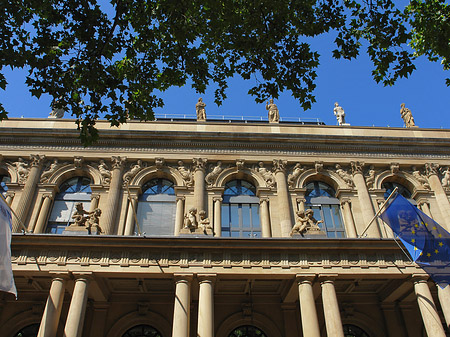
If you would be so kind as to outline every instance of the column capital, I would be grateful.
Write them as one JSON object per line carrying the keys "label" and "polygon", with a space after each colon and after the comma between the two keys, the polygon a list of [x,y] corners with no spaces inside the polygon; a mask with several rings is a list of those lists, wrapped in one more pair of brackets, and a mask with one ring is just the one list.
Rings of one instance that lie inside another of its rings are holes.
{"label": "column capital", "polygon": [[99,200],[100,198],[100,194],[96,193],[92,193],[94,194],[91,194],[91,201],[95,199]]}
{"label": "column capital", "polygon": [[93,279],[93,273],[91,272],[77,271],[75,272],[71,272],[72,275],[75,280],[75,281],[80,280],[84,280],[89,281]]}
{"label": "column capital", "polygon": [[176,198],[176,202],[181,201],[185,201],[185,196],[177,196]]}
{"label": "column capital", "polygon": [[223,198],[221,197],[213,197],[213,201],[216,202],[222,202],[223,200]]}
{"label": "column capital", "polygon": [[321,284],[330,283],[334,283],[334,282],[338,276],[338,274],[329,274],[325,273],[323,274],[319,274],[318,278],[321,283]]}
{"label": "column capital", "polygon": [[415,283],[413,284],[422,283],[427,283],[429,278],[428,274],[413,274],[411,278],[411,282]]}
{"label": "column capital", "polygon": [[343,205],[347,204],[351,204],[351,199],[349,198],[343,198],[340,200],[340,204]]}
{"label": "column capital", "polygon": [[426,175],[429,176],[434,175],[438,176],[439,164],[435,163],[426,163],[425,166]]}
{"label": "column capital", "polygon": [[40,167],[43,163],[45,160],[45,155],[37,155],[39,154],[33,155],[34,154],[30,155],[31,165],[31,167]]}
{"label": "column capital", "polygon": [[48,199],[53,199],[53,193],[45,193],[42,195],[43,199],[50,198]]}
{"label": "column capital", "polygon": [[209,273],[211,274],[206,274],[200,273],[202,274],[197,274],[197,278],[199,282],[199,284],[206,282],[206,283],[210,283],[214,284],[216,280],[217,274]]}
{"label": "column capital", "polygon": [[52,278],[52,280],[56,279],[60,279],[64,281],[66,281],[70,279],[70,275],[69,272],[61,271],[50,271],[49,274]]}
{"label": "column capital", "polygon": [[354,175],[358,173],[361,174],[363,174],[363,168],[365,164],[364,162],[355,161],[351,161],[350,164],[351,164],[352,174]]}
{"label": "column capital", "polygon": [[286,168],[287,162],[286,160],[279,159],[275,159],[273,160],[273,164],[274,172],[276,173],[280,172],[284,173],[286,172]]}
{"label": "column capital", "polygon": [[123,169],[125,165],[127,157],[113,156],[111,157],[112,167],[114,169]]}
{"label": "column capital", "polygon": [[269,202],[269,198],[267,197],[260,197],[259,202],[260,204]]}
{"label": "column capital", "polygon": [[173,276],[176,283],[183,282],[189,283],[192,281],[194,274],[192,273],[174,273]]}
{"label": "column capital", "polygon": [[312,284],[315,279],[317,275],[315,274],[296,274],[296,281],[299,285],[304,283],[311,284]]}
{"label": "column capital", "polygon": [[194,171],[198,171],[199,170],[203,172],[207,171],[206,170],[206,166],[207,160],[206,158],[202,158],[196,157],[198,158],[193,158],[194,170]]}

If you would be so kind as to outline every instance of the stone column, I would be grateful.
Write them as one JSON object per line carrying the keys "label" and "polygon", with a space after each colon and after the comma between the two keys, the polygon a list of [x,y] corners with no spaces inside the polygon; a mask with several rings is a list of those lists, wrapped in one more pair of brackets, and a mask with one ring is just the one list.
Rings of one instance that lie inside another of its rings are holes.
{"label": "stone column", "polygon": [[138,198],[137,196],[132,195],[130,198],[128,210],[127,214],[125,227],[124,234],[130,236],[134,234],[135,223],[135,219],[137,210]]}
{"label": "stone column", "polygon": [[70,305],[63,336],[66,337],[81,337],[83,330],[85,315],[87,301],[88,291],[88,283],[89,281],[86,275],[78,275],[75,281],[75,285]]}
{"label": "stone column", "polygon": [[100,196],[99,194],[95,193],[96,194],[91,194],[91,200],[90,207],[89,211],[93,211],[98,207]]}
{"label": "stone column", "polygon": [[263,197],[264,198],[260,198],[260,215],[261,229],[261,233],[262,237],[271,237],[270,216],[269,212],[268,199]]}
{"label": "stone column", "polygon": [[195,206],[197,209],[197,213],[202,210],[205,210],[205,175],[206,165],[207,159],[199,158],[193,158],[194,168],[194,194]]}
{"label": "stone column", "polygon": [[344,221],[347,234],[347,237],[352,238],[356,238],[357,236],[356,228],[351,210],[350,204],[350,200],[348,199],[342,199],[341,202],[341,206],[342,208]]}
{"label": "stone column", "polygon": [[298,210],[303,212],[305,211],[305,207],[306,199],[304,198],[297,198],[296,201],[298,206]]}
{"label": "stone column", "polygon": [[42,204],[36,224],[36,225],[33,232],[36,233],[43,233],[48,217],[49,214],[49,210],[52,203],[53,195],[50,193],[45,193],[43,196],[43,200]]}
{"label": "stone column", "polygon": [[66,275],[58,275],[53,278],[43,315],[41,321],[37,337],[55,337],[56,335],[61,312],[64,296],[66,277]]}
{"label": "stone column", "polygon": [[334,277],[327,276],[322,279],[321,283],[322,289],[322,297],[326,327],[327,332],[327,336],[332,337],[344,337],[342,323],[339,308],[338,301],[336,295],[334,284]]}
{"label": "stone column", "polygon": [[312,275],[308,276],[302,276],[297,275],[297,280],[299,292],[299,298],[301,318],[302,326],[303,336],[308,337],[320,337],[320,332],[315,303],[312,285],[312,282],[315,276]]}
{"label": "stone column", "polygon": [[190,323],[190,294],[191,288],[192,274],[175,274],[175,280],[176,284],[174,306],[173,326],[172,331],[172,337],[189,337]]}
{"label": "stone column", "polygon": [[10,206],[11,206],[15,193],[13,192],[9,192],[9,190],[6,194],[6,199],[5,199],[7,204]]}
{"label": "stone column", "polygon": [[[358,200],[359,198],[362,214],[362,219],[364,223],[363,231],[373,218],[375,214],[372,203],[362,171],[363,164],[358,162],[351,162],[352,168],[353,181],[357,190]],[[380,238],[380,232],[375,219],[369,228],[366,233],[367,233],[368,237],[375,238]]]}
{"label": "stone column", "polygon": [[12,229],[13,232],[19,232],[22,228],[21,224],[25,225],[29,211],[31,208],[32,202],[37,184],[39,183],[42,164],[46,156],[40,155],[30,155],[31,165],[28,175],[18,203],[16,207],[15,212],[20,221],[15,217],[12,218],[13,222]]}
{"label": "stone column", "polygon": [[427,335],[431,337],[445,337],[445,333],[444,331],[435,305],[429,288],[426,279],[419,277],[413,277],[414,288],[418,303],[420,311],[423,321]]}
{"label": "stone column", "polygon": [[120,194],[121,189],[122,179],[123,170],[126,158],[122,157],[118,157],[114,156],[112,159],[112,166],[111,179],[106,206],[101,218],[102,226],[101,226],[103,230],[106,235],[114,234],[115,222]]}
{"label": "stone column", "polygon": [[435,194],[436,200],[440,211],[445,222],[440,224],[448,231],[450,231],[450,204],[446,193],[441,184],[441,182],[438,176],[438,172],[439,164],[427,163],[425,165],[429,183],[432,190]]}
{"label": "stone column", "polygon": [[214,289],[213,282],[216,275],[199,275],[199,294],[198,317],[198,322],[197,335],[204,337],[214,337]]}
{"label": "stone column", "polygon": [[184,210],[185,206],[184,205],[185,201],[185,197],[176,197],[176,214],[174,231],[174,235],[177,236],[180,234],[180,231],[183,227],[184,214]]}
{"label": "stone column", "polygon": [[221,235],[221,224],[222,226],[221,219],[222,215],[221,214],[221,208],[223,199],[221,198],[214,198],[214,222],[213,226],[215,235],[215,237],[220,237]]}
{"label": "stone column", "polygon": [[442,288],[438,285],[437,284],[438,292],[438,296],[445,319],[447,328],[450,329],[450,285],[448,285],[444,288]]}
{"label": "stone column", "polygon": [[275,180],[277,184],[277,195],[279,218],[280,218],[281,232],[282,237],[289,237],[290,232],[293,226],[292,222],[292,218],[288,188],[286,177],[286,166],[287,162],[283,160],[273,160],[274,167],[275,173]]}

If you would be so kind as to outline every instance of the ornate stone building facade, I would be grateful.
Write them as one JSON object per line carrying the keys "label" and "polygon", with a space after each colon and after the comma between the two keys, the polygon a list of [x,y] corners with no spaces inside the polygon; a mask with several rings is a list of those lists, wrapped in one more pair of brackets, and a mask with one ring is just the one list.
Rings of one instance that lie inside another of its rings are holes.
{"label": "ornate stone building facade", "polygon": [[[0,176],[2,193],[15,212],[12,259],[19,300],[3,293],[0,304],[0,330],[5,337],[28,336],[48,336],[125,337],[129,336],[200,337],[259,336],[275,337],[326,336],[445,336],[450,320],[450,289],[437,287],[419,267],[409,261],[392,237],[392,232],[377,219],[366,231],[367,225],[392,189],[398,186],[401,193],[448,230],[450,226],[450,131],[446,130],[309,125],[290,123],[267,123],[174,121],[130,122],[119,128],[110,128],[107,122],[98,122],[101,138],[97,146],[81,148],[72,120],[58,119],[49,120],[11,119],[0,124],[1,150]],[[99,226],[87,229],[78,219]],[[23,226],[30,232],[22,234]]]}

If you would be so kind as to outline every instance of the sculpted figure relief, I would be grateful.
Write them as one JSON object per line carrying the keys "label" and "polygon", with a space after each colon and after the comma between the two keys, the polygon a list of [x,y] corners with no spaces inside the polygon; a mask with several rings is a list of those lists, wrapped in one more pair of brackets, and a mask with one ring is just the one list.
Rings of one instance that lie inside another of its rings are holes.
{"label": "sculpted figure relief", "polygon": [[135,164],[131,166],[130,170],[124,174],[123,179],[125,185],[128,185],[131,181],[131,180],[141,169],[145,167],[141,160],[138,160]]}
{"label": "sculpted figure relief", "polygon": [[245,160],[243,159],[237,159],[236,162],[236,167],[238,171],[242,171],[244,169],[245,165]]}
{"label": "sculpted figure relief", "polygon": [[293,187],[295,183],[295,181],[305,169],[303,168],[302,167],[300,163],[297,163],[294,167],[292,173],[291,172],[288,176],[288,183],[290,187]]}
{"label": "sculpted figure relief", "polygon": [[212,168],[211,172],[206,175],[205,180],[208,184],[209,185],[215,184],[214,183],[218,176],[223,170],[221,161],[218,161],[216,166],[212,167]]}
{"label": "sculpted figure relief", "polygon": [[197,209],[195,208],[191,208],[185,216],[184,221],[184,228],[189,229],[196,229],[198,228],[198,224],[196,216],[197,214]]}
{"label": "sculpted figure relief", "polygon": [[212,225],[211,227],[210,222],[206,215],[206,212],[203,210],[202,209],[199,213],[199,222],[198,220],[199,226],[200,228],[205,231],[208,229],[211,229],[212,231]]}
{"label": "sculpted figure relief", "polygon": [[196,106],[197,121],[206,121],[206,113],[205,109],[206,105],[203,101],[202,98],[199,98],[197,103]]}
{"label": "sculpted figure relief", "polygon": [[339,105],[337,101],[334,105],[334,107],[333,111],[338,123],[338,125],[342,125],[346,124],[345,121],[345,113],[344,109],[340,106]]}
{"label": "sculpted figure relief", "polygon": [[74,223],[69,227],[81,227],[85,226],[90,234],[93,228],[98,235],[102,233],[102,229],[99,225],[99,219],[102,213],[100,209],[96,208],[94,211],[90,212],[85,211],[82,202],[75,203],[75,210],[71,218],[74,219]]}
{"label": "sculpted figure relief", "polygon": [[416,127],[413,116],[412,115],[411,110],[405,107],[405,103],[402,103],[401,106],[400,113],[402,118],[404,122],[406,127],[408,128],[412,127]]}
{"label": "sculpted figure relief", "polygon": [[416,166],[412,166],[412,174],[419,182],[424,188],[429,190],[431,189],[427,179],[421,174],[420,170],[417,169]]}
{"label": "sculpted figure relief", "polygon": [[96,229],[95,230],[98,236],[99,235],[102,233],[102,230],[100,226],[99,225],[99,219],[102,213],[100,208],[96,208],[94,211],[90,212],[88,212],[89,216],[87,219],[86,223],[86,227],[88,228],[89,233],[91,233],[92,229]]}
{"label": "sculpted figure relief", "polygon": [[273,187],[275,185],[275,181],[273,175],[269,170],[264,167],[264,163],[263,162],[259,162],[257,167],[256,165],[255,169],[258,173],[259,172],[266,182],[269,187]]}
{"label": "sculpted figure relief", "polygon": [[368,173],[365,177],[367,187],[370,189],[372,189],[374,188],[375,176],[376,171],[375,170],[373,165],[372,164],[369,168]]}
{"label": "sculpted figure relief", "polygon": [[53,161],[48,167],[41,175],[40,183],[47,182],[51,176],[57,169],[63,165],[58,162],[58,159],[54,159]]}
{"label": "sculpted figure relief", "polygon": [[86,215],[90,214],[88,212],[84,210],[83,205],[81,202],[77,202],[75,205],[75,210],[72,216],[72,219],[74,219],[74,223],[70,226],[85,226],[86,221],[87,219]]}
{"label": "sculpted figure relief", "polygon": [[181,175],[187,186],[192,186],[193,184],[193,180],[191,171],[185,167],[183,161],[179,160],[181,161],[178,161],[178,166],[177,168]]}
{"label": "sculpted figure relief", "polygon": [[102,177],[103,183],[107,185],[110,183],[111,177],[111,173],[109,170],[107,165],[104,160],[100,160],[100,162],[98,166],[98,170],[99,170]]}
{"label": "sculpted figure relief", "polygon": [[346,171],[343,169],[342,168],[340,164],[335,164],[336,172],[346,183],[349,187],[353,187],[353,181],[351,175]]}
{"label": "sculpted figure relief", "polygon": [[391,163],[390,166],[391,173],[394,174],[398,173],[400,169],[399,164],[400,163]]}
{"label": "sculpted figure relief", "polygon": [[290,233],[290,237],[297,233],[303,236],[308,231],[319,231],[321,230],[319,226],[318,225],[319,223],[323,223],[323,220],[316,220],[313,215],[314,215],[314,211],[310,209],[309,209],[305,211],[297,211],[296,213],[297,217],[296,222],[292,229]]}
{"label": "sculpted figure relief", "polygon": [[450,189],[450,167],[446,167],[444,171],[443,169],[442,172],[443,177],[441,181],[442,185],[446,191]]}
{"label": "sculpted figure relief", "polygon": [[273,99],[270,99],[269,102],[266,102],[266,110],[268,110],[268,115],[269,123],[279,123],[279,117],[280,119],[279,112],[277,105],[275,104]]}
{"label": "sculpted figure relief", "polygon": [[13,163],[16,169],[16,170],[18,177],[18,182],[21,183],[25,183],[26,180],[28,176],[29,171],[29,167],[28,163],[24,161],[24,159],[19,157],[17,161]]}

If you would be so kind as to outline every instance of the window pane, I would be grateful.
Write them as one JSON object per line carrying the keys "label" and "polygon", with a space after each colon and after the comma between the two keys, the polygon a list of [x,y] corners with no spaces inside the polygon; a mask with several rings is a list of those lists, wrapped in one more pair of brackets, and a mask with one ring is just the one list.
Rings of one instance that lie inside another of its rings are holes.
{"label": "window pane", "polygon": [[173,235],[175,221],[176,205],[175,203],[167,202],[139,202],[138,206],[137,217],[141,232],[144,232],[148,235]]}
{"label": "window pane", "polygon": [[245,204],[241,206],[242,216],[242,223],[243,227],[248,228],[251,226],[250,219],[250,206],[249,204]]}
{"label": "window pane", "polygon": [[233,227],[239,227],[239,208],[237,204],[231,204],[230,207],[230,226]]}
{"label": "window pane", "polygon": [[230,233],[231,235],[229,236],[234,237],[240,237],[241,235],[239,234],[242,234],[238,231],[234,231]]}
{"label": "window pane", "polygon": [[260,226],[259,209],[259,205],[257,204],[252,204],[250,205],[251,209],[251,221],[253,229],[258,228],[259,230]]}
{"label": "window pane", "polygon": [[322,209],[323,211],[325,224],[326,228],[330,228],[333,229],[334,227],[334,225],[331,214],[331,209],[329,205],[322,205]]}
{"label": "window pane", "polygon": [[341,218],[340,207],[337,205],[331,205],[332,210],[332,214],[336,230],[337,229],[342,229],[343,227],[343,226]]}

